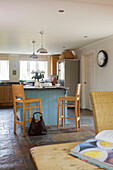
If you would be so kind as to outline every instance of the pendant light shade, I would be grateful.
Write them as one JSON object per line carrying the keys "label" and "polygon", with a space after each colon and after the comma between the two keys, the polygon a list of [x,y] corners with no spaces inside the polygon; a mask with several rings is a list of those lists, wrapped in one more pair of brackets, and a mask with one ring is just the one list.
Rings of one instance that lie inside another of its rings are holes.
{"label": "pendant light shade", "polygon": [[37,53],[48,53],[46,49],[44,48],[43,47],[43,36],[44,32],[42,31],[40,32],[41,36],[41,48],[37,50]]}
{"label": "pendant light shade", "polygon": [[34,49],[34,43],[35,43],[37,42],[33,40],[32,42],[33,44],[33,54],[29,57],[32,59],[37,59],[39,57],[35,54]]}

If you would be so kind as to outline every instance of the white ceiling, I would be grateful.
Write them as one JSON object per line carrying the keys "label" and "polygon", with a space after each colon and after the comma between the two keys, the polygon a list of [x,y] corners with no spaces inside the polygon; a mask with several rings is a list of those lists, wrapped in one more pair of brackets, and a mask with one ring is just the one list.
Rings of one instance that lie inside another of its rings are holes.
{"label": "white ceiling", "polygon": [[[11,53],[28,54],[32,54],[32,40],[36,40],[35,50],[39,49],[41,45],[40,31],[44,31],[44,47],[48,50],[49,54],[57,54],[67,49],[76,49],[97,41],[106,37],[113,35],[113,0],[0,0],[0,53]],[[64,13],[58,13],[59,9],[64,9]],[[87,39],[83,37],[87,35]]]}

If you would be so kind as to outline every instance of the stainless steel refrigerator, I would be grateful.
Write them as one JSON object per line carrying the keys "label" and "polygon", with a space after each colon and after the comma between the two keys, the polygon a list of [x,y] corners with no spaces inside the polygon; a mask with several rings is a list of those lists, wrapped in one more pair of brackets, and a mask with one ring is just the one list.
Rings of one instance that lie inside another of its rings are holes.
{"label": "stainless steel refrigerator", "polygon": [[67,94],[69,96],[75,96],[76,88],[78,82],[79,84],[80,79],[79,81],[80,75],[79,77],[80,68],[79,70],[80,65],[80,61],[77,59],[61,59],[63,60],[59,60],[57,64],[58,64],[58,70],[57,68],[58,72],[57,71],[58,78],[58,82],[61,86],[68,87],[69,87],[69,91],[68,89]]}

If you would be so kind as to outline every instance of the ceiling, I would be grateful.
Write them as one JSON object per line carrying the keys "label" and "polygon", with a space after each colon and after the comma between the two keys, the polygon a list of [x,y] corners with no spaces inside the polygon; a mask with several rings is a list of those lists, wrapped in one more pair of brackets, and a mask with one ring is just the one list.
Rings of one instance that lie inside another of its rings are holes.
{"label": "ceiling", "polygon": [[[36,52],[41,46],[41,42],[40,31],[44,31],[43,42],[44,47],[48,50],[49,54],[58,54],[65,50],[70,49],[77,49],[94,42],[98,41],[102,39],[113,35],[113,0],[15,0],[0,0],[0,53],[25,54],[31,54],[33,49],[32,44],[32,40],[36,40],[35,47]],[[60,8],[64,10],[64,13],[59,13]],[[83,36],[87,36],[86,38]]]}

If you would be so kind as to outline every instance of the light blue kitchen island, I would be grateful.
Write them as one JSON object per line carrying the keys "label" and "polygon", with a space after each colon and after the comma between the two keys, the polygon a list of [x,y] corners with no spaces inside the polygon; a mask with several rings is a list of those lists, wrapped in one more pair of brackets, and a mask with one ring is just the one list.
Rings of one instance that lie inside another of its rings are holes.
{"label": "light blue kitchen island", "polygon": [[[61,87],[57,87],[55,86],[42,88],[38,88],[34,86],[24,86],[25,96],[26,97],[30,97],[41,98],[41,108],[43,116],[44,121],[46,125],[57,124],[57,105],[58,97],[65,96],[67,96],[67,89],[69,88]],[[31,111],[32,115],[36,110],[37,109],[32,109]],[[67,116],[67,109],[65,109],[64,112],[65,116]],[[27,115],[28,115],[27,113],[26,117],[27,119]]]}

